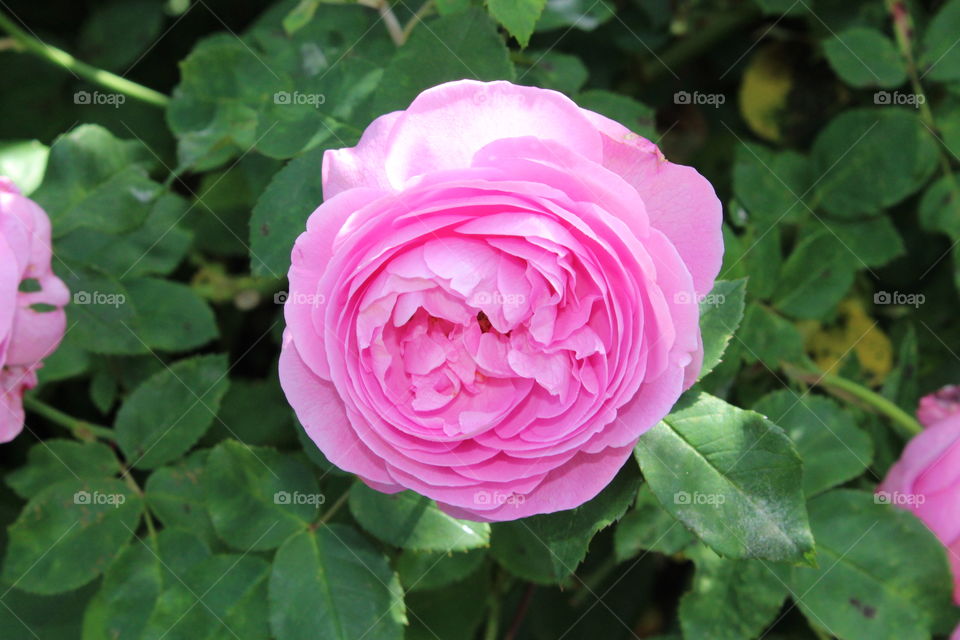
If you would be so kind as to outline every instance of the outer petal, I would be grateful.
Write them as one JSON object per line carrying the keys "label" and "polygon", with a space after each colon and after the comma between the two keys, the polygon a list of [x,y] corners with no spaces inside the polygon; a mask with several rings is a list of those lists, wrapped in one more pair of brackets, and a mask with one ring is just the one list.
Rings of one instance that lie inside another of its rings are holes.
{"label": "outer petal", "polygon": [[37,380],[34,368],[13,367],[0,369],[0,443],[5,443],[14,439],[23,429],[25,417],[22,401],[23,392],[36,386]]}
{"label": "outer petal", "polygon": [[603,135],[603,165],[626,179],[642,196],[652,225],[662,231],[676,247],[692,275],[697,293],[703,295],[709,293],[721,266],[723,253],[722,230],[722,206],[709,182],[693,168],[668,162],[652,142],[633,133],[618,123],[594,112],[584,111]]}
{"label": "outer petal", "polygon": [[389,151],[390,134],[397,122],[404,118],[404,112],[396,111],[381,116],[368,125],[356,147],[325,151],[323,156],[322,175],[323,194],[326,202],[345,190],[364,187],[379,189],[389,189],[390,185],[384,170]]}
{"label": "outer petal", "polygon": [[342,401],[331,384],[315,375],[305,364],[299,354],[292,334],[288,329],[284,336],[279,366],[280,383],[300,422],[313,440],[332,463],[344,470],[361,476],[365,481],[376,483],[379,491],[383,485],[395,486],[399,490],[387,472],[382,460],[375,456],[360,439],[351,426]]}
{"label": "outer petal", "polygon": [[476,151],[496,140],[529,135],[534,131],[539,138],[552,140],[592,160],[599,161],[602,156],[602,143],[595,130],[576,104],[559,92],[516,85],[503,81],[486,83],[470,80],[463,80],[444,84],[425,91],[417,97],[406,111],[406,116],[392,132],[386,171],[392,185],[397,189],[411,177],[440,170],[469,167]]}

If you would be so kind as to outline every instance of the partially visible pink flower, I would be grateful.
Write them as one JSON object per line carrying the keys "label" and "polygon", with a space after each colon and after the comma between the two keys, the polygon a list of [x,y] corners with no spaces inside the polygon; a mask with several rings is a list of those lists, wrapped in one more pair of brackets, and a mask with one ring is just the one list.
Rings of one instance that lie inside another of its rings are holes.
{"label": "partially visible pink flower", "polygon": [[323,164],[324,203],[314,212],[293,250],[280,376],[285,393],[311,438],[332,462],[385,493],[411,489],[436,500],[442,509],[458,517],[496,521],[573,508],[598,494],[624,465],[641,435],[657,423],[698,376],[702,362],[698,299],[710,292],[722,258],[721,206],[710,184],[692,168],[669,163],[653,143],[556,92],[502,82],[457,81],[426,90],[404,111],[386,114],[370,124],[356,147],[326,152]]}
{"label": "partially visible pink flower", "polygon": [[[960,413],[950,413],[943,419],[928,425],[926,429],[911,440],[878,489],[889,497],[892,503],[915,513],[939,539],[947,549],[954,575],[955,601],[960,605]],[[921,407],[931,404],[930,395],[921,401]]]}
{"label": "partially visible pink flower", "polygon": [[23,428],[24,418],[22,394],[37,384],[36,370],[42,366],[42,360],[56,349],[64,334],[65,318],[63,307],[69,301],[69,290],[51,269],[51,235],[50,222],[45,212],[33,201],[23,196],[8,178],[0,177],[0,442],[8,442],[18,435]]}
{"label": "partially visible pink flower", "polygon": [[920,401],[916,416],[923,426],[928,427],[943,420],[952,415],[960,413],[960,385],[948,385],[936,392],[923,397]]}

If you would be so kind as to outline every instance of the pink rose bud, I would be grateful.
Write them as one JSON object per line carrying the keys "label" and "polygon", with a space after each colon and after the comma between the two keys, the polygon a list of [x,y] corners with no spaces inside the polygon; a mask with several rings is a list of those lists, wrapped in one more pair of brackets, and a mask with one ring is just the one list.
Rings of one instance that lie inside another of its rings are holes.
{"label": "pink rose bud", "polygon": [[63,336],[65,328],[64,305],[68,303],[69,293],[64,283],[51,270],[51,235],[50,222],[45,212],[33,201],[23,196],[9,179],[0,176],[0,442],[8,442],[19,434],[24,425],[23,393],[37,385],[36,371],[42,366],[42,360],[55,350]]}
{"label": "pink rose bud", "polygon": [[936,423],[960,412],[960,386],[954,385],[949,385],[932,394],[923,397],[920,401],[916,417],[926,428]]}
{"label": "pink rose bud", "polygon": [[324,200],[293,247],[280,373],[284,391],[309,435],[332,462],[385,493],[409,489],[436,500],[448,514],[476,520],[501,521],[576,507],[600,493],[624,464],[641,434],[657,424],[698,376],[702,361],[698,301],[711,290],[722,260],[721,206],[709,182],[692,168],[669,163],[654,144],[613,121],[580,107],[558,92],[500,82],[457,81],[423,91],[406,110],[383,115],[367,128],[357,147],[326,152],[322,168]]}
{"label": "pink rose bud", "polygon": [[938,422],[928,424],[926,429],[909,442],[900,459],[892,468],[878,489],[887,501],[915,513],[947,548],[954,575],[955,601],[960,605],[960,413],[953,413]]}

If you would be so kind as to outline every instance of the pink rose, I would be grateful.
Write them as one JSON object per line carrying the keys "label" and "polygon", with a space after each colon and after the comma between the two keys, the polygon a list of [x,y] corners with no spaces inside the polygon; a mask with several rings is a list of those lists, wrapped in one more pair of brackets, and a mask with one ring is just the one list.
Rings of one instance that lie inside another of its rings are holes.
{"label": "pink rose", "polygon": [[936,423],[950,416],[960,413],[960,386],[954,385],[949,385],[932,394],[927,395],[920,400],[917,416],[918,420],[926,427]]}
{"label": "pink rose", "polygon": [[[940,540],[947,548],[954,575],[955,588],[954,599],[960,605],[960,413],[954,413],[929,426],[909,442],[900,459],[891,469],[878,490],[887,494],[893,503],[915,513]],[[921,408],[933,401],[930,395],[921,400]]]}
{"label": "pink rose", "polygon": [[436,500],[445,511],[460,518],[499,521],[576,507],[598,494],[627,460],[640,435],[656,424],[697,377],[702,360],[697,299],[711,290],[722,260],[721,207],[710,184],[692,168],[668,163],[654,144],[601,115],[582,109],[559,93],[502,82],[457,81],[426,90],[405,110],[384,115],[371,124],[356,147],[326,152],[323,164],[324,203],[313,213],[293,250],[280,374],[285,393],[311,438],[332,462],[384,493],[410,489]]}
{"label": "pink rose", "polygon": [[65,285],[51,270],[51,231],[48,216],[37,204],[22,195],[9,179],[0,176],[0,442],[9,442],[21,432],[24,421],[22,394],[37,384],[36,370],[42,366],[42,360],[56,348],[63,336],[65,327],[65,315],[62,307],[68,302],[69,293]]}

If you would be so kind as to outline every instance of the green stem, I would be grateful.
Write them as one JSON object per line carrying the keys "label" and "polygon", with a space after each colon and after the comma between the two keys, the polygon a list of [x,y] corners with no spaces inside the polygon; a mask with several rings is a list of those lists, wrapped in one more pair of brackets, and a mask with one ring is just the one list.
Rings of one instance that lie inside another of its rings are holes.
{"label": "green stem", "polygon": [[[932,133],[939,130],[922,85],[913,53],[912,39],[913,29],[913,23],[907,5],[901,0],[887,0],[886,5],[892,19],[897,44],[906,66],[912,89],[919,103],[919,113],[921,120]],[[934,135],[938,140],[938,160],[942,171],[955,195],[960,197],[960,188],[953,174],[945,145],[939,139],[939,135]]]}
{"label": "green stem", "polygon": [[833,374],[805,370],[790,364],[784,364],[784,372],[790,377],[812,385],[821,386],[840,398],[851,397],[863,403],[876,412],[889,418],[894,427],[904,436],[909,439],[921,432],[923,428],[917,420],[888,399],[873,391],[857,383]]}
{"label": "green stem", "polygon": [[501,614],[500,607],[500,595],[494,590],[488,600],[488,607],[489,609],[487,622],[484,636],[484,640],[496,640],[498,635]]}
{"label": "green stem", "polygon": [[[143,511],[144,515],[144,519],[150,540],[155,553],[159,552],[156,527],[149,509],[145,506]],[[133,477],[130,470],[117,458],[122,470],[121,477],[129,488],[144,499],[145,493]]]}
{"label": "green stem", "polygon": [[746,10],[738,12],[726,11],[713,15],[704,28],[700,29],[694,34],[681,38],[651,60],[646,61],[642,66],[642,77],[649,81],[655,80],[665,73],[672,73],[672,69],[680,66],[689,60],[709,51],[718,43],[731,33],[757,17],[760,12],[750,3],[745,3]]}
{"label": "green stem", "polygon": [[115,432],[111,429],[75,418],[41,401],[32,394],[28,394],[23,397],[24,407],[54,423],[64,427],[71,431],[72,435],[81,440],[90,440],[94,437],[99,437],[111,442],[115,442]]}
{"label": "green stem", "polygon": [[67,52],[42,42],[22,29],[4,12],[0,10],[0,27],[5,31],[25,50],[47,61],[64,68],[83,78],[103,87],[126,95],[152,105],[165,108],[169,102],[169,98],[161,93],[104,70],[94,67],[75,58]]}
{"label": "green stem", "polygon": [[318,522],[318,524],[327,524],[347,501],[349,496],[349,490],[345,490],[341,495],[324,513]]}

